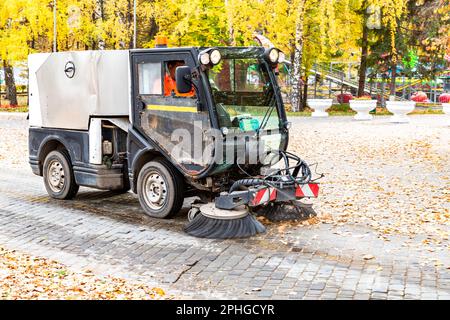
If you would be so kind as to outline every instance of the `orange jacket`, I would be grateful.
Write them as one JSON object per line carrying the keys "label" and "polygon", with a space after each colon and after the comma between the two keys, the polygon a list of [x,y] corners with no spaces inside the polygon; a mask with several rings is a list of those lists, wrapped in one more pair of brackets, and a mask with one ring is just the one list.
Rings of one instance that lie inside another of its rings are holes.
{"label": "orange jacket", "polygon": [[166,74],[164,80],[164,95],[167,96],[171,96],[173,91],[177,97],[178,96],[191,97],[195,95],[195,90],[192,88],[190,92],[186,93],[179,93],[177,90],[176,85],[176,81],[171,78],[170,75]]}

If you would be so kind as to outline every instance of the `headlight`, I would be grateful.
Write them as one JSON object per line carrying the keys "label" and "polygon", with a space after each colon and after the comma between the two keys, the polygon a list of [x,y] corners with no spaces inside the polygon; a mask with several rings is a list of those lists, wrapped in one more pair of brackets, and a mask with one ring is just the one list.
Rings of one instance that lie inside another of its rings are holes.
{"label": "headlight", "polygon": [[204,53],[200,55],[200,60],[201,64],[206,65],[208,65],[210,62],[210,54],[208,53]]}
{"label": "headlight", "polygon": [[217,65],[220,61],[221,60],[221,56],[220,52],[216,49],[215,49],[211,51],[210,56],[210,60],[213,65]]}
{"label": "headlight", "polygon": [[269,53],[269,58],[270,62],[275,63],[277,63],[279,58],[279,51],[277,49],[273,48],[272,48]]}

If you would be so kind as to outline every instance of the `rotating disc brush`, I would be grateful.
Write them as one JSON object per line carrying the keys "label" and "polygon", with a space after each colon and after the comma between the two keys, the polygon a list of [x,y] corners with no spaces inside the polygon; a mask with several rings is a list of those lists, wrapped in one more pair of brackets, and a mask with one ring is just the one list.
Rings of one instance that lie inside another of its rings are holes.
{"label": "rotating disc brush", "polygon": [[225,210],[216,208],[214,203],[208,203],[199,207],[199,211],[187,225],[185,226],[184,231],[193,236],[203,238],[219,239],[244,238],[252,236],[256,234],[265,232],[265,227],[249,212],[245,206],[241,206],[232,210]]}

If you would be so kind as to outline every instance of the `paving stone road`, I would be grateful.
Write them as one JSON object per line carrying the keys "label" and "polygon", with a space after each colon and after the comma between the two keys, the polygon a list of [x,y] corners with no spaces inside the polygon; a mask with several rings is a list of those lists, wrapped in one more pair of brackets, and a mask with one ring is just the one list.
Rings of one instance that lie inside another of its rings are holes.
{"label": "paving stone road", "polygon": [[[163,288],[166,292],[180,298],[253,299],[450,299],[450,248],[448,239],[443,238],[439,245],[423,245],[424,235],[394,232],[383,238],[369,223],[357,223],[351,220],[346,223],[321,223],[309,225],[270,224],[266,234],[243,240],[209,240],[193,238],[183,233],[182,228],[186,220],[187,207],[192,199],[186,199],[184,209],[172,220],[157,220],[144,216],[134,193],[116,194],[112,192],[82,188],[74,201],[56,201],[48,197],[41,178],[33,175],[28,167],[26,149],[26,121],[20,116],[5,118],[0,116],[0,244],[7,248],[20,250],[35,256],[51,258],[77,270],[90,270],[101,275],[109,274],[140,281]],[[412,130],[419,135],[424,132],[442,137],[435,149],[445,163],[449,163],[448,139],[450,132],[442,116],[413,117],[412,124],[395,127],[387,123],[387,117],[379,117],[370,124],[354,123],[349,116],[320,120],[308,118],[292,118],[294,128],[305,133],[310,139],[302,140],[299,134],[293,138],[294,145],[304,144],[296,150],[302,151],[305,159],[319,162],[319,168],[329,173],[331,168],[340,166],[340,162],[330,163],[335,151],[322,148],[319,139],[338,139],[339,133],[350,142],[359,133],[363,136],[355,139],[355,144],[367,138],[367,130],[376,137],[389,130]],[[335,184],[344,184],[344,176],[331,176],[320,192],[329,193],[315,204],[320,215],[327,213],[332,216],[339,216],[344,210],[326,207],[332,192],[337,199],[346,196],[345,192],[336,194]],[[436,204],[448,212],[449,167],[444,165],[431,179],[442,186],[439,195],[445,197]],[[366,199],[353,198],[355,205],[367,206]],[[317,145],[319,157],[314,157],[315,151],[304,149]],[[448,232],[449,226],[445,224],[438,230]],[[344,133],[352,125],[354,131]],[[349,157],[365,157],[355,153]],[[386,170],[387,179],[392,178]]]}

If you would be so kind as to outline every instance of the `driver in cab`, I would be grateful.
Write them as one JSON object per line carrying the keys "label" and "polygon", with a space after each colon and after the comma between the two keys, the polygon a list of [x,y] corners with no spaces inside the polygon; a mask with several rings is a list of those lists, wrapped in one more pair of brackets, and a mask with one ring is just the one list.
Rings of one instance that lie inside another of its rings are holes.
{"label": "driver in cab", "polygon": [[191,97],[195,96],[195,91],[193,87],[190,92],[186,93],[179,93],[176,87],[176,80],[175,76],[176,68],[180,66],[184,66],[185,65],[184,61],[180,60],[175,60],[171,61],[168,61],[167,64],[166,73],[164,79],[164,96],[168,96]]}

